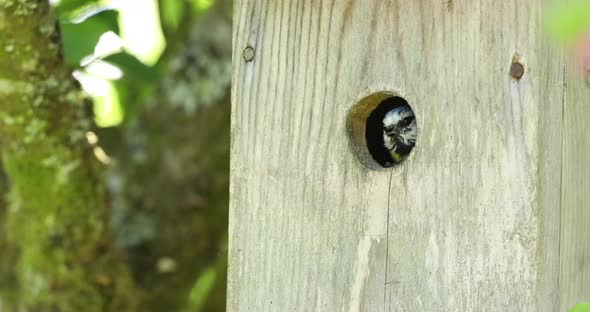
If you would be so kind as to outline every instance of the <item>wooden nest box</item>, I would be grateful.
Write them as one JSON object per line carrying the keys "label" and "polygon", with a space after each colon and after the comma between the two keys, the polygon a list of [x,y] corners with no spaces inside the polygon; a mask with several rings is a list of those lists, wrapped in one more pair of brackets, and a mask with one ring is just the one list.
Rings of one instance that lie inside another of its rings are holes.
{"label": "wooden nest box", "polygon": [[[531,0],[484,1],[352,0],[235,0],[234,37],[228,311],[532,311],[565,311],[590,296],[590,137],[586,128],[590,114],[590,89],[561,48],[554,46],[542,31],[544,2]],[[372,161],[363,144],[364,118],[373,106],[389,94],[404,98],[413,108],[418,121],[417,146],[401,165],[382,169]]]}

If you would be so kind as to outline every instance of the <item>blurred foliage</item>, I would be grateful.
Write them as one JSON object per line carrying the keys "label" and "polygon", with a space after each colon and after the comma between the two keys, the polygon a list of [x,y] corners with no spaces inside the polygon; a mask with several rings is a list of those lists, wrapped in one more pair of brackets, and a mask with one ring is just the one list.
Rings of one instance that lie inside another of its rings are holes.
{"label": "blurred foliage", "polygon": [[590,0],[573,0],[566,3],[555,4],[551,9],[547,9],[546,24],[549,31],[555,38],[569,43],[570,42],[579,38],[584,33],[590,29]]}
{"label": "blurred foliage", "polygon": [[[140,311],[225,311],[227,220],[229,173],[229,90],[231,78],[231,0],[156,0],[158,16],[149,20],[138,8],[135,20],[142,19],[142,25],[125,25],[133,12],[119,0],[62,0],[55,3],[54,8],[60,20],[64,58],[94,103],[93,113],[100,128],[94,130],[95,139],[89,140],[97,157],[109,166],[104,176],[109,193],[110,221],[117,244],[127,252],[127,263],[142,294]],[[14,265],[19,252],[0,239],[0,279],[7,281],[14,279]],[[145,51],[130,48],[135,36],[154,36],[153,29],[161,30],[165,45],[162,51],[146,42]],[[0,306],[10,311],[8,291],[3,291]],[[1,220],[6,206],[0,201],[0,231],[4,231]],[[7,187],[0,175],[0,192],[4,193]],[[154,62],[146,61],[145,55],[155,55]]]}
{"label": "blurred foliage", "polygon": [[569,311],[572,312],[590,312],[590,303],[582,303],[580,304],[579,304],[571,310]]}
{"label": "blurred foliage", "polygon": [[101,0],[62,0],[57,2],[57,5],[55,6],[55,10],[58,15],[61,19],[70,19],[81,14],[83,10],[99,4]]}
{"label": "blurred foliage", "polygon": [[114,10],[104,10],[80,22],[76,23],[65,21],[61,21],[62,40],[66,62],[70,65],[74,66],[80,64],[83,58],[94,53],[94,49],[100,38],[106,32],[111,31],[118,32],[118,21],[117,23],[118,13]]}

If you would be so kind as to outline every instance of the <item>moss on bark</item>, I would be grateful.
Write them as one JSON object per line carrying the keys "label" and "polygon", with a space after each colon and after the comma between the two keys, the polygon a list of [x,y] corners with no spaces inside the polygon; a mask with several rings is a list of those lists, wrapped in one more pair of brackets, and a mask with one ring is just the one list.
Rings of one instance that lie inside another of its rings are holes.
{"label": "moss on bark", "polygon": [[0,0],[0,104],[0,138],[5,169],[11,186],[10,205],[6,215],[8,235],[20,251],[16,272],[21,286],[17,294],[21,307],[28,311],[134,311],[137,303],[137,293],[120,253],[114,248],[108,227],[105,197],[98,166],[84,137],[91,124],[85,113],[83,96],[64,63],[61,50],[59,26],[46,0]]}
{"label": "moss on bark", "polygon": [[[0,167],[0,256],[0,311],[15,311],[17,307],[16,306],[15,297],[18,291],[18,283],[16,275],[13,269],[16,265],[16,260],[18,255],[18,251],[14,244],[7,240],[6,221],[7,206],[4,194],[7,194],[7,182],[3,171]],[[0,156],[0,164],[2,162]]]}

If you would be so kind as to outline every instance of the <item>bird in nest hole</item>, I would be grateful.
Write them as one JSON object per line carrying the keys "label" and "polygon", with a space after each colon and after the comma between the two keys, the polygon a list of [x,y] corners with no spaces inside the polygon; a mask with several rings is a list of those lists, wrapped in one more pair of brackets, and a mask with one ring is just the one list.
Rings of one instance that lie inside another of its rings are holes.
{"label": "bird in nest hole", "polygon": [[416,119],[413,111],[409,105],[401,105],[392,109],[386,113],[383,119],[383,139],[385,147],[388,150],[393,162],[387,162],[385,165],[389,167],[399,164],[411,151],[415,146],[417,135],[417,128]]}

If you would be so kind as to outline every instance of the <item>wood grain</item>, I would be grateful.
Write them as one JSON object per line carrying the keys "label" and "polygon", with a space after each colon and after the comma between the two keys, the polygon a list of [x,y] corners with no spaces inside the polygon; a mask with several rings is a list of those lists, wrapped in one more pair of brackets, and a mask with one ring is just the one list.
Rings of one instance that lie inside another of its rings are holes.
{"label": "wood grain", "polygon": [[[564,73],[563,53],[552,50],[541,33],[543,0],[470,1],[362,0],[237,0],[235,4],[231,176],[228,311],[557,311],[558,297],[562,133],[561,129]],[[420,133],[415,151],[402,166],[391,170],[367,170],[352,153],[345,130],[347,113],[356,102],[376,91],[391,91],[404,96],[417,112]],[[516,54],[525,67],[525,74],[519,81],[509,77],[510,65]],[[247,46],[255,48],[255,58],[247,63],[241,55]]]}
{"label": "wood grain", "polygon": [[590,138],[586,128],[590,114],[590,81],[585,81],[584,73],[571,62],[568,67],[568,71],[565,94],[563,133],[563,174],[561,220],[560,269],[560,311],[564,311],[583,301],[590,302],[590,179]]}

